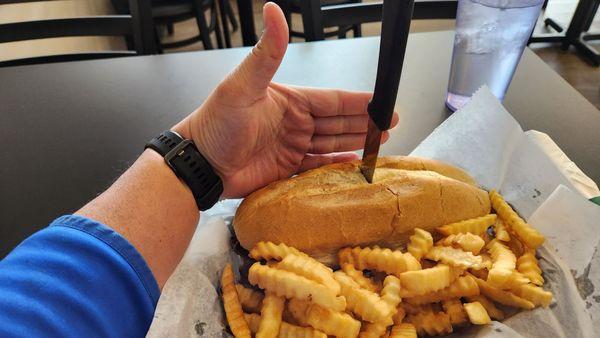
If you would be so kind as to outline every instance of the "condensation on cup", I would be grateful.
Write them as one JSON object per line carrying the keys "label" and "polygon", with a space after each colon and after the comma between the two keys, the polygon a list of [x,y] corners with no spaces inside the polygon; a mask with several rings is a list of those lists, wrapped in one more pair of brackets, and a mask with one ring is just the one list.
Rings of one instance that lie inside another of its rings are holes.
{"label": "condensation on cup", "polygon": [[453,111],[461,108],[470,98],[473,93],[483,85],[487,85],[495,96],[502,100],[506,92],[525,47],[541,11],[543,0],[459,0],[458,5],[456,24],[456,30],[450,75],[446,100],[446,105]]}

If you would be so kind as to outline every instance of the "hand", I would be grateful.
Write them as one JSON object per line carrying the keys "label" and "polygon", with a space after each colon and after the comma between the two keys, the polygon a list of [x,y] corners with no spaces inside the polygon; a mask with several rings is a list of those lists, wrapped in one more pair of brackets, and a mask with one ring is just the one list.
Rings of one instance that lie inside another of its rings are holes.
{"label": "hand", "polygon": [[[357,159],[357,155],[348,151],[361,149],[364,144],[368,119],[366,108],[372,94],[346,91],[292,87],[270,82],[284,57],[288,41],[288,27],[281,9],[273,3],[268,3],[263,7],[264,29],[261,39],[244,61],[218,86],[201,107],[174,128],[177,132],[193,140],[200,151],[217,171],[224,183],[224,197],[242,197],[271,182],[321,165]],[[394,114],[392,127],[398,123],[398,115]],[[382,143],[390,136],[385,132],[382,138]]]}

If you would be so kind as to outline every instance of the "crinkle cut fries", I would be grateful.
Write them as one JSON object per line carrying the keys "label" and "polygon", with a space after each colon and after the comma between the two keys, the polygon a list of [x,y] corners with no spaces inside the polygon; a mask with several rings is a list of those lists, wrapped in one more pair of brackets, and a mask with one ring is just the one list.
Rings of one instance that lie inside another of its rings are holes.
{"label": "crinkle cut fries", "polygon": [[[334,271],[308,255],[282,243],[260,242],[248,254],[256,261],[248,271],[248,281],[263,292],[235,284],[230,264],[225,267],[222,277],[222,297],[229,328],[235,337],[256,337],[325,338],[329,336],[342,337],[408,337],[444,335],[467,325],[485,325],[505,318],[505,314],[496,304],[529,310],[537,306],[548,307],[553,295],[542,288],[544,281],[534,250],[543,243],[544,237],[521,218],[496,191],[490,191],[490,197],[495,213],[481,217],[442,226],[436,229],[436,236],[422,229],[415,229],[405,252],[379,247],[358,247],[341,249],[338,254],[339,270]],[[495,236],[491,239],[488,233],[490,226]],[[435,242],[434,237],[444,236]]]}

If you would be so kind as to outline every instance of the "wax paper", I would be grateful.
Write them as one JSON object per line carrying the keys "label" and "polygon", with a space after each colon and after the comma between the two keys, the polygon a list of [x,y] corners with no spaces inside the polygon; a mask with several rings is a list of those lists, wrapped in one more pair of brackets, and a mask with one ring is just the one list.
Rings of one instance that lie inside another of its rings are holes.
{"label": "wax paper", "polygon": [[[446,161],[468,170],[485,189],[498,189],[523,217],[546,236],[547,240],[538,252],[546,283],[545,288],[553,292],[554,299],[550,307],[520,312],[503,321],[458,331],[452,337],[598,337],[600,333],[600,256],[598,249],[600,238],[600,207],[586,200],[600,194],[595,183],[579,170],[547,135],[534,131],[524,132],[517,122],[485,86],[477,92],[465,107],[451,116],[428,136],[411,154]],[[241,200],[230,200],[221,202],[202,216],[199,226],[182,261],[163,289],[148,337],[227,337],[222,309],[218,296],[218,278],[225,261],[236,258],[231,249],[231,234],[228,226]],[[394,142],[393,133],[389,142]]]}

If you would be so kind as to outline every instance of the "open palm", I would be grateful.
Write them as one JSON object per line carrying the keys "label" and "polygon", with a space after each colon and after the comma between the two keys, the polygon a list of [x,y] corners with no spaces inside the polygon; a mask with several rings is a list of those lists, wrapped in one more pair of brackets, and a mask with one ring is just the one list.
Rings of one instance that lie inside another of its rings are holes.
{"label": "open palm", "polygon": [[[364,144],[368,118],[366,107],[372,94],[335,90],[293,87],[270,82],[284,56],[288,39],[288,29],[282,12],[275,4],[267,3],[263,11],[265,26],[262,38],[249,56],[220,84],[203,105],[179,125],[176,129],[192,138],[202,154],[207,158],[222,178],[224,183],[224,197],[241,197],[275,180],[288,177],[296,173],[326,164],[357,159],[356,154],[347,152],[360,149]],[[394,115],[393,125],[397,124],[397,115]],[[385,133],[382,141],[388,139]]]}

